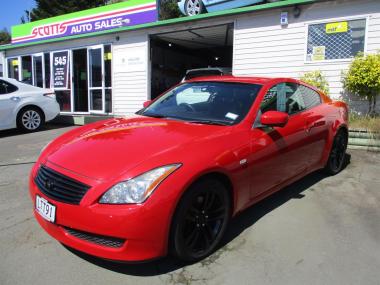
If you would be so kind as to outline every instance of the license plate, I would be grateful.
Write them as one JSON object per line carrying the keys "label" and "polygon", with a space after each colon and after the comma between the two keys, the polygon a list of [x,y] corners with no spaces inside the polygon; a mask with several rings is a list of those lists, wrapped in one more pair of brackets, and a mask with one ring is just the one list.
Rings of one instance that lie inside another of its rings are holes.
{"label": "license plate", "polygon": [[50,222],[54,223],[55,221],[56,206],[50,203],[45,199],[37,195],[36,196],[36,209],[39,214],[45,219]]}

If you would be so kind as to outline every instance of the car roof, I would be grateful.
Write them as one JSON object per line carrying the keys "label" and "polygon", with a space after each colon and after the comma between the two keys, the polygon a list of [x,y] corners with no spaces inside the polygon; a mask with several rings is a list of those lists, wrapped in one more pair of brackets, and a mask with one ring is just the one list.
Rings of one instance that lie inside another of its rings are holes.
{"label": "car roof", "polygon": [[219,67],[208,67],[204,68],[190,69],[186,71],[186,74],[193,72],[208,71],[215,71],[226,72],[231,73],[232,69],[233,68]]}
{"label": "car roof", "polygon": [[44,89],[44,88],[37,87],[32,85],[21,82],[15,79],[11,78],[0,77],[0,80],[3,80],[16,86],[22,91],[40,91]]}
{"label": "car roof", "polygon": [[290,78],[280,78],[258,77],[253,77],[225,75],[220,75],[222,76],[208,76],[198,77],[187,81],[190,82],[205,82],[209,81],[218,82],[231,82],[242,83],[259,84],[263,85],[268,83],[272,81],[281,80],[285,80],[283,81],[290,80],[288,81],[293,82],[297,81],[297,80]]}
{"label": "car roof", "polygon": [[17,80],[12,78],[10,78],[0,77],[0,80],[3,80],[11,83],[16,85],[20,83],[22,83]]}

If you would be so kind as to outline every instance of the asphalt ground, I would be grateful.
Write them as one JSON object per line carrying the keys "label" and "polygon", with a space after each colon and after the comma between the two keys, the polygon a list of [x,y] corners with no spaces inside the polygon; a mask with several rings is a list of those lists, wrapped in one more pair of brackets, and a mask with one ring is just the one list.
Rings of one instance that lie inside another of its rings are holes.
{"label": "asphalt ground", "polygon": [[40,151],[49,141],[73,127],[49,126],[47,130],[31,134],[23,134],[15,130],[0,132],[0,285],[34,284],[222,284],[380,284],[380,154],[350,149],[351,161],[341,173],[333,177],[327,177],[319,172],[313,173],[252,207],[234,219],[221,246],[213,255],[198,263],[187,265],[169,257],[145,264],[121,264],[102,260],[68,249],[46,234],[33,218],[32,209],[33,205],[28,193],[28,177],[30,170]]}

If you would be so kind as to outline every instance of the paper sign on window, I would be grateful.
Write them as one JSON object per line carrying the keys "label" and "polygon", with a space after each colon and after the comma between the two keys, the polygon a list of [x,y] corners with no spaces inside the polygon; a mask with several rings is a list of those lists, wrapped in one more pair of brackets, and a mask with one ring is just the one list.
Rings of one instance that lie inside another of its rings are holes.
{"label": "paper sign on window", "polygon": [[315,61],[325,60],[326,47],[324,46],[314,46],[313,49],[312,60]]}
{"label": "paper sign on window", "polygon": [[67,51],[60,51],[62,52],[57,52],[53,53],[53,85],[54,89],[62,89],[60,90],[68,89],[69,74],[69,52]]}
{"label": "paper sign on window", "polygon": [[326,24],[326,33],[328,34],[343,33],[348,31],[348,22],[335,22],[337,23],[332,23]]}

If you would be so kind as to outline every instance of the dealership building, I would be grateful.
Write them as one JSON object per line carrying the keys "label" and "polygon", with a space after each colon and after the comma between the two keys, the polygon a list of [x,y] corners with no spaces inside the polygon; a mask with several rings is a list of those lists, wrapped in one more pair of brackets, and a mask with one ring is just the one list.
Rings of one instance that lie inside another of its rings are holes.
{"label": "dealership building", "polygon": [[319,70],[328,78],[331,97],[347,99],[354,110],[365,111],[368,104],[344,92],[342,84],[342,71],[346,70],[352,59],[358,52],[373,53],[380,49],[380,0],[335,0],[329,1],[307,0],[287,0],[204,14],[161,21],[157,20],[157,6],[155,0],[130,0],[124,2],[20,25],[12,28],[12,44],[0,46],[0,72],[3,76],[17,79],[37,86],[54,89],[61,108],[61,114],[70,117],[121,115],[134,113],[142,107],[144,101],[154,98],[171,86],[180,82],[187,69],[210,67],[230,67],[234,76],[299,77],[305,72]]}

